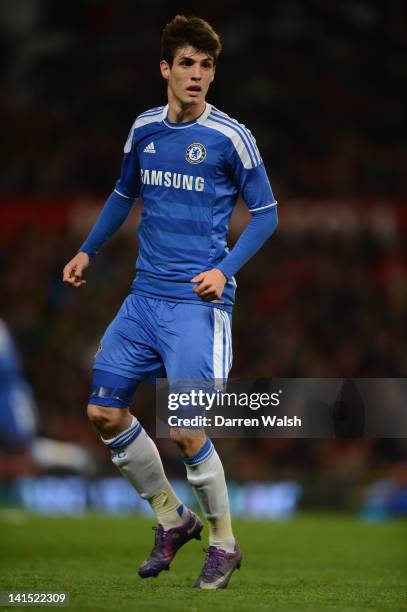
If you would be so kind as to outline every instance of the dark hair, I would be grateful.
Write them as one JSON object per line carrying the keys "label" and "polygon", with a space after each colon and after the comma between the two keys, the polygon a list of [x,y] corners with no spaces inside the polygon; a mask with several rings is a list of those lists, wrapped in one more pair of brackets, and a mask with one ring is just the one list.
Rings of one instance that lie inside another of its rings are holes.
{"label": "dark hair", "polygon": [[209,53],[215,64],[222,49],[222,47],[219,36],[208,22],[199,17],[193,16],[176,15],[163,29],[161,40],[161,58],[165,60],[171,67],[177,49],[187,46],[191,46],[198,51]]}

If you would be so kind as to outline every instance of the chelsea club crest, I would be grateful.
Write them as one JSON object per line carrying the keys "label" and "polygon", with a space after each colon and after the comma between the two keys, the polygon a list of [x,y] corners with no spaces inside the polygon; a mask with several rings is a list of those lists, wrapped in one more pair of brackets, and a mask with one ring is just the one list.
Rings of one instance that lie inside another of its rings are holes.
{"label": "chelsea club crest", "polygon": [[200,143],[193,143],[189,145],[186,151],[185,158],[189,163],[196,164],[203,162],[206,156],[206,150],[204,146]]}

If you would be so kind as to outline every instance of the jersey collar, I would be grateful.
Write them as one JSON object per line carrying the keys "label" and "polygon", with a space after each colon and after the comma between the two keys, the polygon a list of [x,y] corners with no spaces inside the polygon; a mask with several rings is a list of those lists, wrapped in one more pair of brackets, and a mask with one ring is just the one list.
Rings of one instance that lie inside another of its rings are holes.
{"label": "jersey collar", "polygon": [[172,129],[185,129],[190,127],[196,124],[201,124],[205,122],[212,109],[212,105],[206,102],[205,110],[197,118],[193,120],[188,122],[184,122],[172,123],[167,119],[168,111],[168,103],[164,108],[162,114],[162,122],[168,127]]}

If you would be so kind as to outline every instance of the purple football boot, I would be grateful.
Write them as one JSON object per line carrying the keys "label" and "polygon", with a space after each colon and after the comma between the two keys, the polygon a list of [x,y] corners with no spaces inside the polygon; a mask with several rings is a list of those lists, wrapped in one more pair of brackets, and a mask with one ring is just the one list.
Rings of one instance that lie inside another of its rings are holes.
{"label": "purple football boot", "polygon": [[236,543],[234,552],[230,553],[223,549],[212,546],[204,550],[207,554],[203,568],[201,573],[194,584],[194,588],[205,589],[223,589],[227,587],[232,574],[235,569],[240,569],[242,557],[238,544]]}
{"label": "purple football boot", "polygon": [[164,570],[169,570],[169,566],[177,551],[185,544],[192,539],[201,540],[200,534],[203,528],[202,524],[198,517],[191,511],[189,511],[189,517],[183,525],[165,531],[161,524],[152,528],[155,530],[155,541],[153,549],[149,556],[139,568],[138,573],[141,578],[157,577],[160,572]]}

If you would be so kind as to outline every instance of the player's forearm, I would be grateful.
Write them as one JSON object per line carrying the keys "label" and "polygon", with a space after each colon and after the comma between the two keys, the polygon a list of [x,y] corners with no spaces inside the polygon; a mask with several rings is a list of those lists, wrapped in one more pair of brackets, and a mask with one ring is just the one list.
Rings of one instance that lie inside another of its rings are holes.
{"label": "player's forearm", "polygon": [[253,215],[251,221],[242,233],[232,250],[217,267],[225,276],[228,279],[238,272],[238,271],[261,247],[274,231],[278,224],[277,208],[275,206],[271,208]]}
{"label": "player's forearm", "polygon": [[91,256],[97,254],[100,249],[107,240],[119,229],[126,219],[133,205],[133,201],[113,191],[107,199],[99,216],[89,235],[79,249],[80,252],[84,252]]}

